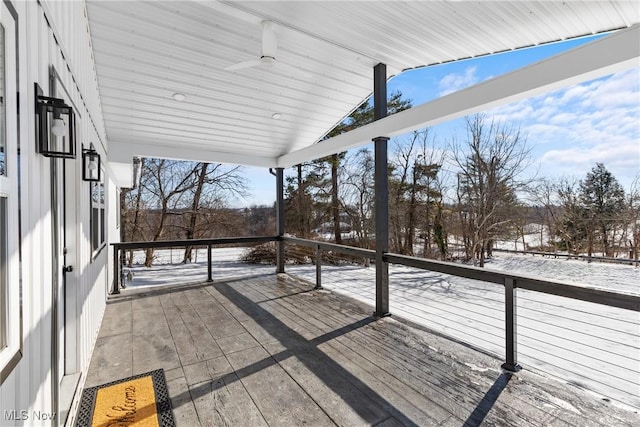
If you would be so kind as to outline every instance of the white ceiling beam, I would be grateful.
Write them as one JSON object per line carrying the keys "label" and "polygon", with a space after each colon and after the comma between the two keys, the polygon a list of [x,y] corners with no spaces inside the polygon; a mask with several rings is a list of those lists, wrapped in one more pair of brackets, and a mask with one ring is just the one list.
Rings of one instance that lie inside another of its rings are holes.
{"label": "white ceiling beam", "polygon": [[200,147],[188,146],[177,144],[170,146],[140,142],[122,142],[109,140],[108,162],[113,163],[127,163],[131,164],[134,157],[160,158],[190,161],[252,166],[269,168],[276,167],[276,159],[242,154],[221,152],[216,151],[215,147],[205,146]]}
{"label": "white ceiling beam", "polygon": [[440,98],[425,104],[401,112],[346,133],[290,153],[280,156],[277,160],[278,167],[287,167],[367,144],[375,137],[384,136],[391,137],[429,126],[434,125],[555,90],[564,87],[599,78],[629,68],[640,65],[640,25],[636,24],[631,27],[534,64]]}

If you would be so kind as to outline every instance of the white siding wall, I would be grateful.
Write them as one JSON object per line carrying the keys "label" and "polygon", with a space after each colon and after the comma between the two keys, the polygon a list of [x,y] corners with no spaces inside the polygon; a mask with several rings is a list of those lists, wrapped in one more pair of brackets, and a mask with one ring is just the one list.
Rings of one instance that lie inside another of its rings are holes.
{"label": "white siding wall", "polygon": [[[107,291],[112,269],[108,267],[111,251],[108,245],[92,259],[90,236],[90,216],[89,183],[81,181],[81,144],[93,143],[103,160],[107,159],[106,140],[84,2],[72,1],[52,2],[19,1],[11,3],[18,13],[19,39],[19,63],[21,178],[22,259],[23,356],[18,365],[0,387],[0,426],[22,425],[21,421],[4,420],[4,410],[19,410],[52,412],[52,374],[51,359],[52,337],[51,323],[52,303],[52,230],[50,180],[50,160],[35,152],[34,81],[41,86],[45,95],[49,94],[50,67],[54,66],[79,113],[78,157],[74,160],[64,160],[78,164],[75,194],[77,209],[71,217],[77,222],[66,227],[77,227],[74,242],[67,242],[76,251],[73,278],[77,291],[74,297],[76,306],[78,368],[82,373],[80,387],[84,380],[104,310]],[[107,242],[118,236],[115,226],[115,213],[111,211],[108,202],[118,192],[109,177],[109,172],[106,167],[105,183],[107,206]],[[31,418],[24,425],[39,425]]]}

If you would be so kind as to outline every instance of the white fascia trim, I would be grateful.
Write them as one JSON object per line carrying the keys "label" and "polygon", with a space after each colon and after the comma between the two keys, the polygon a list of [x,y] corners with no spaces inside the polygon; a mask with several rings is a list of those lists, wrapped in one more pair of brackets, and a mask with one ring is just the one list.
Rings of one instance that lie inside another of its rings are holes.
{"label": "white fascia trim", "polygon": [[118,163],[127,163],[131,164],[134,157],[163,158],[168,159],[215,163],[223,163],[237,165],[243,165],[270,168],[276,167],[276,159],[235,153],[218,152],[213,148],[187,146],[178,144],[172,146],[152,144],[140,142],[122,142],[109,140],[109,151],[108,158],[109,162]]}
{"label": "white fascia trim", "polygon": [[109,161],[108,166],[111,172],[111,178],[116,187],[121,188],[133,188],[133,166],[132,162],[126,163],[122,163]]}
{"label": "white fascia trim", "polygon": [[472,114],[575,84],[591,80],[640,65],[640,24],[636,24],[626,29],[618,31],[608,36],[523,68],[451,94],[422,105],[406,110],[351,131],[279,157],[277,163],[277,167],[287,167],[367,144],[374,138],[381,136],[391,137]]}

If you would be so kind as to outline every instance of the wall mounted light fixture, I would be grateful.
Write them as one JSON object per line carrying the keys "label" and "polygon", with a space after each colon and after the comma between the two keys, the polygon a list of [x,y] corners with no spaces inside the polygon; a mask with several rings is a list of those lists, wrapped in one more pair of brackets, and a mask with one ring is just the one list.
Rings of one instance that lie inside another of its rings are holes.
{"label": "wall mounted light fixture", "polygon": [[36,122],[37,152],[47,157],[68,158],[76,158],[76,144],[74,132],[75,128],[75,119],[73,108],[65,103],[62,99],[47,97],[42,95],[42,90],[39,85],[35,82],[35,102]]}
{"label": "wall mounted light fixture", "polygon": [[92,147],[89,149],[83,149],[82,152],[83,172],[82,179],[85,181],[100,181],[101,175],[100,160],[100,156],[96,150]]}

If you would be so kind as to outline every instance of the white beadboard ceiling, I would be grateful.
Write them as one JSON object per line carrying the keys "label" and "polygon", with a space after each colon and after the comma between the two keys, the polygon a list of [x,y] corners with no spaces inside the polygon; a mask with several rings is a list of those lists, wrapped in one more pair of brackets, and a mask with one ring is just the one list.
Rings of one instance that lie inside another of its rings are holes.
{"label": "white beadboard ceiling", "polygon": [[[270,167],[278,165],[278,159],[315,143],[372,93],[372,69],[378,62],[387,64],[389,75],[405,70],[625,28],[640,22],[640,1],[408,1],[115,1],[87,0],[87,8],[102,106],[109,144],[109,161],[127,163],[135,156],[168,157],[203,161],[234,163]],[[230,71],[224,69],[233,64],[259,58],[261,50],[261,23],[264,19],[271,21],[278,40],[277,64],[269,70],[261,67]],[[182,103],[171,98],[175,92],[187,97]]]}

